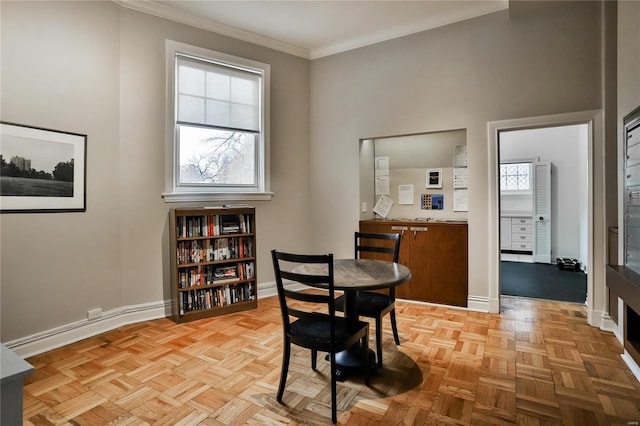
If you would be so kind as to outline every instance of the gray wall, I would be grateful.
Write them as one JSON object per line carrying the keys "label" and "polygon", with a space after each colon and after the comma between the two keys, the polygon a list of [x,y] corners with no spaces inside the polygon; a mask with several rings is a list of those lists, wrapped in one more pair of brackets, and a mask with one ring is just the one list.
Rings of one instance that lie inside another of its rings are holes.
{"label": "gray wall", "polygon": [[[311,175],[313,239],[319,251],[332,249],[340,255],[348,255],[350,250],[350,234],[357,228],[359,215],[358,170],[354,165],[358,158],[358,140],[366,138],[463,128],[467,130],[469,185],[469,297],[485,298],[489,296],[490,281],[487,242],[490,238],[487,201],[488,182],[487,122],[491,121],[597,109],[602,107],[601,23],[603,6],[596,2],[511,2],[509,11],[504,11],[406,37],[313,61],[311,71],[311,154],[312,162]],[[595,244],[605,244],[604,236],[597,234]],[[602,165],[596,165],[596,172],[602,174]]]}
{"label": "gray wall", "polygon": [[[509,10],[310,62],[281,53],[121,8],[112,2],[1,2],[1,119],[88,134],[88,209],[86,213],[13,215],[0,215],[1,273],[1,341],[9,341],[85,319],[87,309],[99,306],[106,310],[124,306],[156,302],[167,298],[167,214],[171,206],[160,200],[164,179],[164,38],[172,39],[272,64],[271,143],[273,201],[257,202],[259,262],[257,272],[260,285],[273,279],[267,252],[270,247],[333,252],[341,257],[353,254],[351,237],[359,219],[359,139],[463,128],[467,129],[470,180],[469,231],[470,295],[488,295],[487,238],[487,121],[597,109],[603,106],[602,28],[603,8],[599,2],[511,2]],[[640,102],[638,30],[639,2],[622,2],[619,6],[618,119]],[[604,235],[596,235],[594,245],[605,246]],[[596,163],[596,174],[603,174],[602,166]]]}
{"label": "gray wall", "polygon": [[271,162],[273,200],[257,203],[257,278],[260,283],[273,281],[268,249],[281,246],[294,250],[310,250],[308,219],[309,193],[309,61],[123,8],[110,1],[92,2],[1,2],[1,120],[60,130],[87,134],[87,213],[9,214],[0,215],[1,237],[1,340],[5,342],[84,320],[88,309],[99,307],[108,312],[122,307],[162,302],[170,297],[168,277],[168,211],[177,205],[165,203],[160,196],[164,189],[165,123],[165,38],[271,64]]}

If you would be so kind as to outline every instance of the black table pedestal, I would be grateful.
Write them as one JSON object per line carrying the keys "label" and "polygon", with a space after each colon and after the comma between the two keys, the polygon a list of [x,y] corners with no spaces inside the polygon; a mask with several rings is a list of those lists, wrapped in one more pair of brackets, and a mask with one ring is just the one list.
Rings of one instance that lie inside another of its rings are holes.
{"label": "black table pedestal", "polygon": [[[344,381],[350,373],[363,373],[362,356],[361,344],[357,344],[347,349],[336,354],[337,381]],[[344,293],[344,308],[345,318],[354,321],[359,321],[359,314],[357,308],[358,290],[346,290]],[[369,365],[368,367],[370,376],[379,376],[380,372],[377,366],[375,352],[369,348]]]}

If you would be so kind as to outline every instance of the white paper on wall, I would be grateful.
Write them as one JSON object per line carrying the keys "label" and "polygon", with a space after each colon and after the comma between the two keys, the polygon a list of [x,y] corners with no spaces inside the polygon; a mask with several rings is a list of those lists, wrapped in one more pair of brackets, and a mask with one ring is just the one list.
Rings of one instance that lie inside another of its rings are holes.
{"label": "white paper on wall", "polygon": [[464,168],[456,167],[454,170],[454,179],[453,177],[454,185],[454,189],[460,189],[468,187],[468,170],[465,166]]}
{"label": "white paper on wall", "polygon": [[374,212],[375,213],[385,218],[386,218],[390,210],[393,205],[393,201],[388,197],[384,195],[380,197],[373,210]]}
{"label": "white paper on wall", "polygon": [[376,176],[375,181],[375,194],[378,195],[389,195],[390,189],[390,181],[389,176]]}
{"label": "white paper on wall", "polygon": [[468,194],[467,189],[454,189],[453,211],[468,211]]}
{"label": "white paper on wall", "polygon": [[398,204],[403,205],[407,205],[414,204],[414,186],[409,184],[410,185],[399,185],[398,190]]}
{"label": "white paper on wall", "polygon": [[467,146],[465,145],[459,145],[455,147],[454,159],[454,163],[453,166],[456,167],[467,167]]}
{"label": "white paper on wall", "polygon": [[390,157],[387,156],[383,157],[376,157],[375,160],[375,176],[389,176],[389,158]]}

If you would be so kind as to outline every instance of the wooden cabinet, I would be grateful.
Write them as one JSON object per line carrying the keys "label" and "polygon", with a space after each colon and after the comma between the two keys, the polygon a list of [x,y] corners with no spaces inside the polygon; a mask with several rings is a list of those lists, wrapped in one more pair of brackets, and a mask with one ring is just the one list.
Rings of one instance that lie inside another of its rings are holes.
{"label": "wooden cabinet", "polygon": [[468,286],[468,231],[467,224],[462,222],[433,222],[411,221],[368,220],[360,222],[360,232],[389,233],[402,233],[399,263],[409,267],[412,273],[412,280],[396,288],[396,298],[460,306],[467,306]]}
{"label": "wooden cabinet", "polygon": [[255,208],[220,208],[180,208],[171,210],[170,223],[172,304],[172,314],[175,322],[184,322],[239,311],[256,308],[257,304],[255,224]]}

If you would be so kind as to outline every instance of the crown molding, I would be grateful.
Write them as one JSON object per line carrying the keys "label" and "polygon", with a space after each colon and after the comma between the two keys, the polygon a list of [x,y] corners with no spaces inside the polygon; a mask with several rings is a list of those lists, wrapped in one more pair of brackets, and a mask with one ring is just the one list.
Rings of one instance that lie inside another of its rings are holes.
{"label": "crown molding", "polygon": [[474,2],[471,7],[434,17],[432,16],[420,21],[413,25],[399,26],[341,42],[310,50],[310,59],[312,60],[386,41],[402,37],[440,27],[473,18],[503,10],[508,9],[508,0],[499,0],[488,2],[482,1]]}
{"label": "crown molding", "polygon": [[261,46],[276,50],[306,59],[310,59],[310,50],[285,43],[247,31],[209,20],[150,0],[111,0],[123,7],[183,24]]}
{"label": "crown molding", "polygon": [[123,7],[222,35],[282,52],[306,59],[313,60],[378,43],[447,25],[509,8],[509,0],[483,1],[472,2],[471,7],[438,16],[430,16],[412,25],[399,26],[325,46],[309,49],[276,40],[248,31],[220,23],[150,0],[111,0]]}

